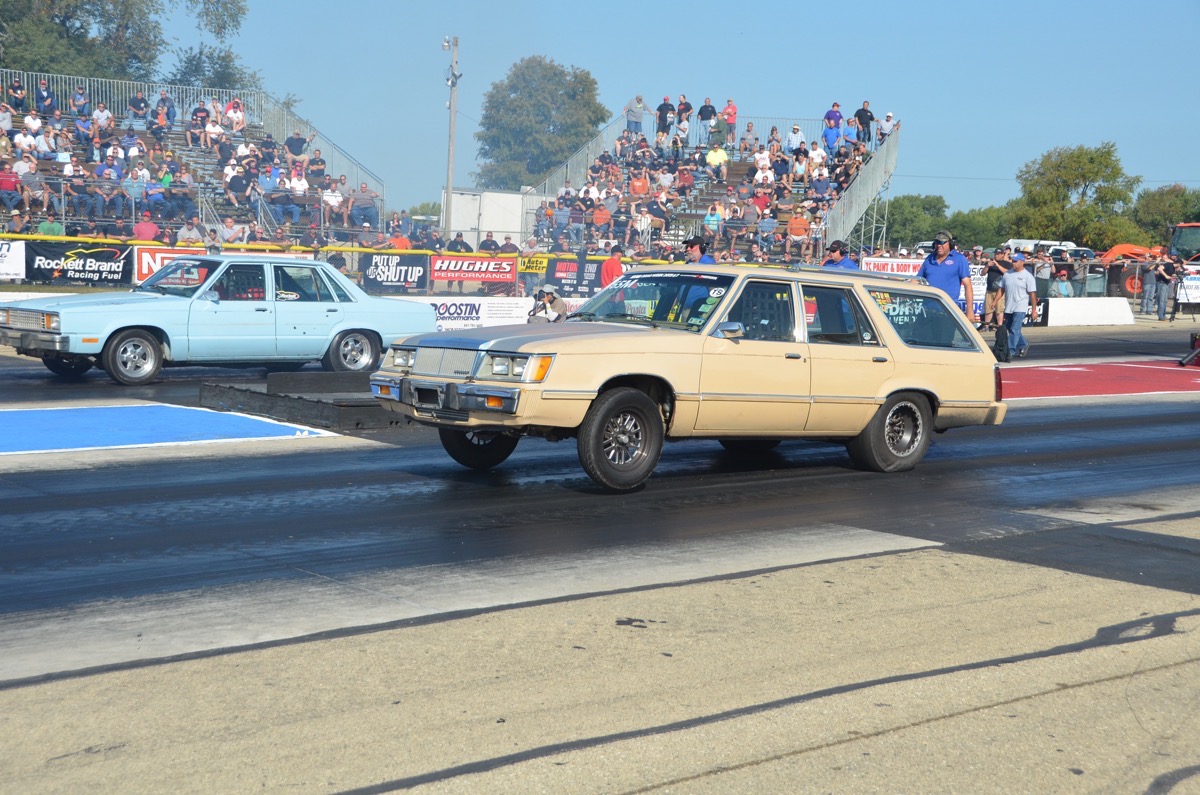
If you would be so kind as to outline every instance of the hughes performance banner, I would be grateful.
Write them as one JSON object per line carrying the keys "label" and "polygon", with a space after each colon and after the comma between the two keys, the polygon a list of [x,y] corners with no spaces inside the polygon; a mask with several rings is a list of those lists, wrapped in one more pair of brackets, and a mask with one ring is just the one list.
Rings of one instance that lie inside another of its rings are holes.
{"label": "hughes performance banner", "polygon": [[436,281],[461,282],[465,281],[482,282],[491,285],[515,285],[517,274],[517,262],[516,257],[496,258],[467,254],[461,255],[435,255],[430,257],[431,278]]}
{"label": "hughes performance banner", "polygon": [[362,273],[362,286],[368,293],[384,295],[428,291],[430,279],[428,254],[394,254],[372,253],[360,256],[359,267]]}
{"label": "hughes performance banner", "polygon": [[49,243],[25,241],[26,261],[26,279],[64,284],[102,285],[107,284],[131,284],[133,272],[133,247],[121,244]]}

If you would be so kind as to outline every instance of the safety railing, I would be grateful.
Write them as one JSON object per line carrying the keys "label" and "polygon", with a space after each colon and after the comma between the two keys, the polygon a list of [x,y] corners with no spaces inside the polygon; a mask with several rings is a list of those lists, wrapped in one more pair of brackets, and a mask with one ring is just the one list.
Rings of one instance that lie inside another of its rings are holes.
{"label": "safety railing", "polygon": [[849,240],[854,229],[894,173],[896,164],[900,130],[896,129],[880,146],[875,153],[859,171],[845,192],[831,209],[825,221],[827,240]]}

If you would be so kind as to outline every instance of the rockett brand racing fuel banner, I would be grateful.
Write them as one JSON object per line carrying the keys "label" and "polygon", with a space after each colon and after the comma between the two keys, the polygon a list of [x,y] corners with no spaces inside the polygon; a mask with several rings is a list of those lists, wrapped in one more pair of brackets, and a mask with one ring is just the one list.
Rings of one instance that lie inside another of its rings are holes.
{"label": "rockett brand racing fuel banner", "polygon": [[118,244],[88,243],[47,243],[26,241],[27,280],[96,285],[107,284],[131,284],[133,270],[132,246]]}

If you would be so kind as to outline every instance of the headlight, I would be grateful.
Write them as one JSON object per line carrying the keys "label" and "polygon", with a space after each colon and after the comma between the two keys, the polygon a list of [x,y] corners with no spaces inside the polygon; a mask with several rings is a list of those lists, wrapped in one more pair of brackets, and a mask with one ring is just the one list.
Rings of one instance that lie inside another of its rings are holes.
{"label": "headlight", "polygon": [[45,327],[48,330],[55,331],[59,331],[61,327],[61,322],[59,314],[50,313],[46,313],[44,317]]}
{"label": "headlight", "polygon": [[416,354],[416,349],[412,348],[391,348],[387,358],[391,361],[385,361],[385,366],[389,366],[400,369],[411,371],[415,364]]}
{"label": "headlight", "polygon": [[485,379],[508,380],[530,382],[541,382],[546,377],[553,359],[553,355],[537,355],[501,354],[488,354],[480,368],[478,377]]}

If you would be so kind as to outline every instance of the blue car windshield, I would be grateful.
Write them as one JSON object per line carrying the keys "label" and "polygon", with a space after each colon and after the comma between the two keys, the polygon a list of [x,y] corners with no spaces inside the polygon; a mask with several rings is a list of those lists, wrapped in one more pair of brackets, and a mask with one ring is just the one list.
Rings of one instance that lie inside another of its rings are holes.
{"label": "blue car windshield", "polygon": [[193,297],[220,265],[217,262],[187,258],[177,258],[166,265],[137,287],[134,291],[145,291],[184,297]]}
{"label": "blue car windshield", "polygon": [[568,317],[568,321],[629,323],[699,332],[708,319],[715,316],[734,279],[732,275],[682,272],[659,272],[642,274],[626,273]]}

